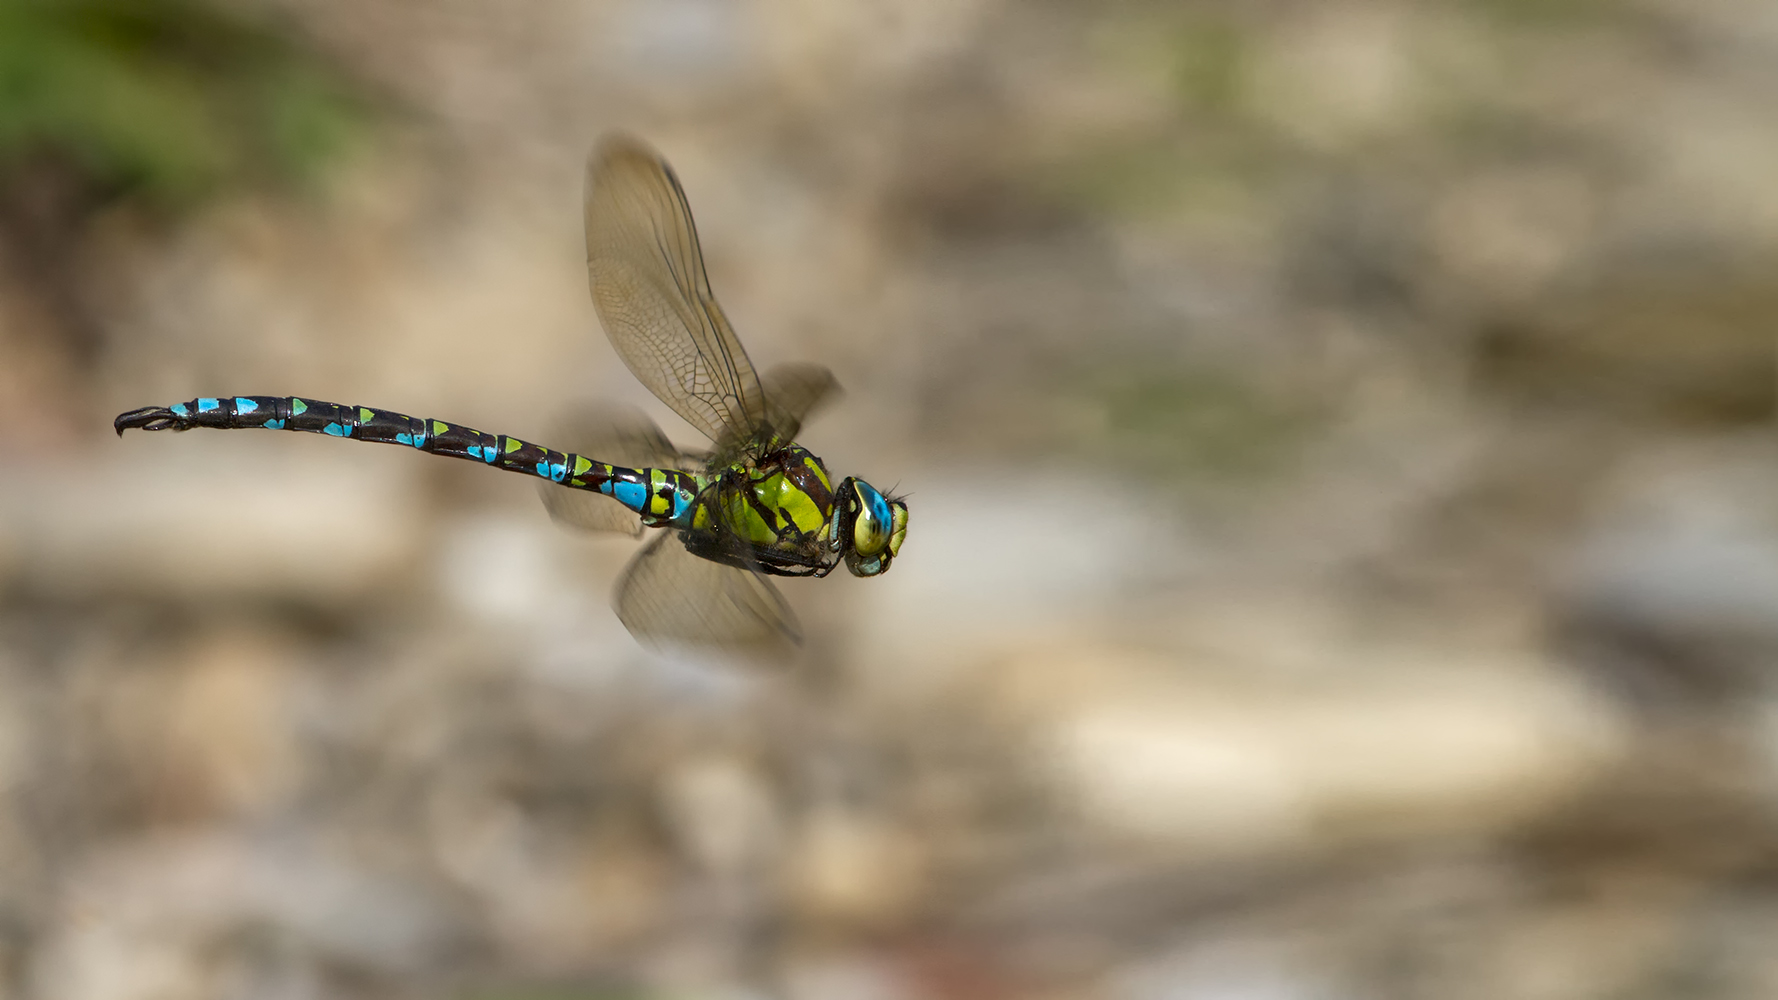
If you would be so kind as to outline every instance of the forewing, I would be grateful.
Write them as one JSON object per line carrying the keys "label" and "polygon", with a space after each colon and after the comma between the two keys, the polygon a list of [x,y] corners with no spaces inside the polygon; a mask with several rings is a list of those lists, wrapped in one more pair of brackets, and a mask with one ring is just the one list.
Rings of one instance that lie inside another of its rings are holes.
{"label": "forewing", "polygon": [[615,589],[613,601],[617,616],[637,639],[651,646],[712,646],[760,657],[785,656],[801,641],[800,626],[776,586],[756,572],[700,558],[687,550],[678,532],[668,530],[648,544],[630,561]]}
{"label": "forewing", "polygon": [[[601,462],[635,468],[674,468],[690,470],[700,467],[697,457],[678,451],[655,423],[634,407],[588,404],[567,413],[553,425],[546,440],[562,450]],[[609,496],[544,481],[538,483],[539,496],[551,517],[559,523],[582,530],[617,532],[639,537],[643,527],[639,516]]]}
{"label": "forewing", "polygon": [[763,436],[767,439],[766,450],[789,445],[794,442],[805,420],[822,407],[838,398],[841,393],[837,380],[826,367],[808,363],[794,363],[773,367],[760,379],[767,414]]}
{"label": "forewing", "polygon": [[715,442],[749,440],[766,415],[755,370],[710,290],[690,208],[675,175],[660,155],[634,137],[616,134],[605,137],[591,156],[586,173],[585,220],[589,278],[595,309],[613,346],[635,376],[666,404]]}

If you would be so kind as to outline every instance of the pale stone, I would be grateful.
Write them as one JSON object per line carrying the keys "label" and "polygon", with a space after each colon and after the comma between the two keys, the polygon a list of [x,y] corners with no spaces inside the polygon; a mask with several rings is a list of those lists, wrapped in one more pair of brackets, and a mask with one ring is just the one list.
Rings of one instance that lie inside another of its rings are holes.
{"label": "pale stone", "polygon": [[867,927],[891,924],[903,917],[924,892],[924,859],[916,834],[899,829],[886,818],[836,804],[820,805],[803,818],[793,850],[786,855],[793,900],[805,916],[815,922]]}
{"label": "pale stone", "polygon": [[170,766],[169,780],[181,774],[199,808],[220,813],[250,816],[278,806],[293,792],[302,773],[301,751],[288,709],[293,693],[294,670],[289,644],[278,637],[244,630],[208,636],[202,644],[182,654],[165,721],[165,750]]}
{"label": "pale stone", "polygon": [[1060,649],[1010,665],[993,684],[1060,796],[1084,822],[1116,834],[1204,857],[1260,857],[1325,849],[1336,844],[1378,842],[1504,829],[1527,821],[1574,794],[1616,757],[1622,738],[1620,723],[1581,688],[1553,674],[1505,664],[1493,671],[1439,669],[1439,651],[1428,648],[1425,677],[1395,673],[1331,684],[1324,678],[1291,691],[1275,682],[1245,686],[1223,674],[1191,674],[1186,665],[1149,654]]}
{"label": "pale stone", "polygon": [[754,767],[732,757],[716,756],[690,759],[664,774],[660,792],[665,814],[682,845],[694,859],[717,877],[736,878],[758,873],[775,855],[783,836],[779,807],[772,789]]}
{"label": "pale stone", "polygon": [[51,594],[135,595],[198,601],[255,597],[294,598],[322,605],[349,605],[372,597],[379,586],[404,579],[423,543],[425,504],[399,451],[359,443],[300,439],[299,435],[201,430],[184,434],[132,432],[128,438],[105,445],[104,479],[117,484],[107,489],[95,482],[93,464],[49,464],[12,470],[0,483],[0,551],[11,550],[13,569],[32,589]]}

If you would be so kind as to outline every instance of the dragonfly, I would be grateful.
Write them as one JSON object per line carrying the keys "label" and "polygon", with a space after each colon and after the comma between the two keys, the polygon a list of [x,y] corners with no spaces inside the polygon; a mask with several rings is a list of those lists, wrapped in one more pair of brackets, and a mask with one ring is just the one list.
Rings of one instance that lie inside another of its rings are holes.
{"label": "dragonfly", "polygon": [[670,164],[639,138],[612,133],[598,143],[588,160],[583,201],[588,273],[594,309],[613,348],[640,383],[711,442],[707,451],[681,450],[640,411],[603,407],[583,409],[558,427],[563,451],[437,419],[295,396],[218,396],[132,410],[115,417],[115,431],[264,428],[399,445],[536,477],[544,506],[554,520],[577,529],[642,535],[649,528],[661,532],[635,554],[617,581],[612,604],[619,620],[644,644],[783,650],[801,641],[801,628],[772,577],[824,577],[842,563],[856,577],[876,577],[888,571],[904,543],[909,515],[905,498],[885,494],[856,476],[835,481],[822,460],[794,442],[806,418],[838,394],[837,380],[825,367],[799,362],[757,372],[711,289],[688,200]]}

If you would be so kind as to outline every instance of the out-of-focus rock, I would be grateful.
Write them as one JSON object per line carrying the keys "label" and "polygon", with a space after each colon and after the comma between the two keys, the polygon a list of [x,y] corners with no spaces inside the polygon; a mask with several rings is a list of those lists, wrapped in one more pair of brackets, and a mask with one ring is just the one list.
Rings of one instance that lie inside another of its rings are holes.
{"label": "out-of-focus rock", "polygon": [[1289,687],[1277,682],[1243,684],[1224,672],[1207,676],[1186,663],[1129,651],[1068,646],[1013,659],[989,682],[998,704],[1023,729],[1034,760],[1049,772],[1056,793],[1089,825],[1192,856],[1265,858],[1317,852],[1340,846],[1512,829],[1571,795],[1614,758],[1621,735],[1612,717],[1583,690],[1536,664],[1510,659],[1453,670],[1445,650],[1426,648],[1424,673],[1322,675]]}
{"label": "out-of-focus rock", "polygon": [[202,644],[181,653],[165,719],[165,781],[183,787],[189,808],[206,813],[254,815],[279,804],[294,791],[302,775],[301,751],[290,710],[296,669],[289,642],[276,636],[242,630],[208,636]]}
{"label": "out-of-focus rock", "polygon": [[1435,205],[1428,237],[1443,265],[1470,295],[1482,294],[1504,302],[1523,301],[1526,296],[1543,291],[1552,280],[1563,275],[1586,246],[1599,212],[1598,193],[1580,171],[1545,167],[1485,173],[1452,186]]}
{"label": "out-of-focus rock", "polygon": [[[573,648],[628,645],[626,633],[607,607],[608,595],[618,572],[639,546],[634,540],[618,534],[575,533],[553,523],[519,482],[522,494],[511,507],[468,512],[452,517],[441,526],[442,538],[432,551],[429,563],[435,574],[437,591],[452,607],[483,623],[538,637],[540,646],[566,655]],[[567,663],[555,679],[569,681],[573,672]]]}
{"label": "out-of-focus rock", "polygon": [[926,994],[917,991],[914,983],[881,957],[862,954],[847,955],[821,955],[800,957],[788,963],[782,974],[787,1000],[913,1000]]}
{"label": "out-of-focus rock", "polygon": [[958,667],[1002,650],[1008,635],[1032,636],[1083,619],[1093,620],[1115,615],[1121,602],[1140,595],[1144,580],[1176,578],[1197,567],[1197,554],[1167,518],[1134,488],[1119,504],[1106,505],[1098,492],[1061,487],[1070,475],[1061,469],[1047,476],[1003,470],[940,470],[922,476],[905,553],[890,573],[849,590],[858,654],[877,681],[890,688],[947,683]]}
{"label": "out-of-focus rock", "polygon": [[1618,420],[1655,421],[1682,426],[1744,426],[1768,424],[1778,397],[1778,380],[1774,380],[1771,330],[1778,303],[1770,278],[1770,262],[1727,268],[1622,269],[1604,274],[1580,288],[1504,312],[1480,333],[1474,371],[1480,385],[1516,403],[1601,414]]}
{"label": "out-of-focus rock", "polygon": [[1556,566],[1557,615],[1561,640],[1604,687],[1647,709],[1741,706],[1778,692],[1778,487],[1778,449],[1764,434],[1651,449],[1623,463],[1575,544]]}
{"label": "out-of-focus rock", "polygon": [[876,927],[891,925],[906,916],[930,887],[926,881],[924,852],[918,832],[900,828],[890,819],[838,804],[821,804],[802,817],[793,849],[787,855],[792,898],[805,920],[817,925],[836,927]]}
{"label": "out-of-focus rock", "polygon": [[[277,439],[279,435],[198,431],[185,436],[136,434],[108,444],[81,464],[14,466],[0,480],[0,552],[10,552],[10,571],[31,590],[46,595],[107,595],[196,601],[252,597],[294,600],[324,606],[351,605],[404,578],[420,551],[427,507],[403,455],[361,444]],[[324,455],[312,449],[361,449],[357,454]]]}
{"label": "out-of-focus rock", "polygon": [[682,762],[664,775],[660,791],[663,812],[683,849],[712,875],[725,880],[755,878],[775,855],[783,839],[783,823],[774,791],[757,769],[731,756],[698,757]]}
{"label": "out-of-focus rock", "polygon": [[666,911],[665,870],[659,853],[639,837],[566,828],[528,815],[510,803],[471,798],[468,789],[447,784],[432,801],[428,816],[438,860],[478,902],[500,947],[528,969],[543,973],[573,972],[593,961],[637,946],[657,928]]}
{"label": "out-of-focus rock", "polygon": [[1251,86],[1257,113],[1308,145],[1336,148],[1370,140],[1412,121],[1413,99],[1425,92],[1424,82],[1416,79],[1417,63],[1410,57],[1415,42],[1410,8],[1360,4],[1304,12],[1305,16],[1290,19],[1266,39],[1267,44],[1256,59]]}
{"label": "out-of-focus rock", "polygon": [[1110,1000],[1332,1000],[1339,995],[1324,974],[1320,975],[1287,943],[1254,935],[1245,939],[1221,937],[1185,942],[1158,955],[1139,960],[1109,977],[1107,993]]}
{"label": "out-of-focus rock", "polygon": [[158,1000],[165,997],[325,996],[365,975],[388,984],[413,983],[444,971],[461,930],[437,894],[401,878],[313,848],[253,844],[217,834],[148,839],[88,858],[68,879],[55,920],[30,972],[36,994],[79,1000]]}

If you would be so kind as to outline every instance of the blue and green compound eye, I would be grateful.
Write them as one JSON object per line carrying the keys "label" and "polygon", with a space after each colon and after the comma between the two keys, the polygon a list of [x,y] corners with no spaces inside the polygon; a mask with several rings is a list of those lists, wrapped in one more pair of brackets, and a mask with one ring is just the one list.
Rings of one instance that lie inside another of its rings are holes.
{"label": "blue and green compound eye", "polygon": [[889,554],[892,559],[899,554],[899,550],[905,539],[908,520],[908,509],[906,504],[899,500],[891,500],[890,505],[892,512],[891,532],[889,542]]}
{"label": "blue and green compound eye", "polygon": [[907,506],[899,500],[890,500],[862,480],[849,477],[840,485],[828,531],[830,547],[843,554],[848,570],[857,576],[865,577],[878,575],[887,570],[905,538],[907,519]]}

